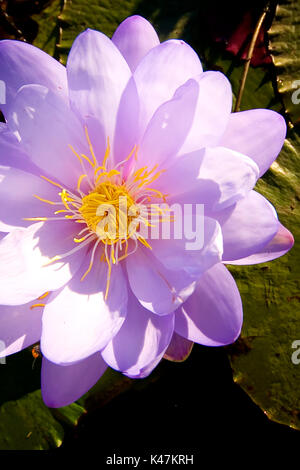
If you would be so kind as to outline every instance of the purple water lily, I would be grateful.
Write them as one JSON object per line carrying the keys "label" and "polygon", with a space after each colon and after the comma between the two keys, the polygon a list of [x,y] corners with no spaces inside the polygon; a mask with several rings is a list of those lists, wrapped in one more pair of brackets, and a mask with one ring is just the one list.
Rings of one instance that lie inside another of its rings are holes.
{"label": "purple water lily", "polygon": [[[1,166],[0,247],[0,338],[5,347],[1,355],[9,355],[40,341],[43,358],[41,383],[44,402],[51,407],[64,406],[76,400],[96,383],[108,365],[134,379],[148,376],[164,355],[179,360],[193,341],[210,347],[233,343],[240,334],[242,322],[242,304],[238,289],[225,264],[254,264],[278,258],[293,246],[292,234],[280,224],[273,206],[253,188],[281,151],[287,127],[282,116],[270,110],[258,109],[231,114],[232,92],[227,78],[219,72],[203,72],[198,56],[184,41],[170,40],[161,43],[150,23],[137,15],[127,19],[119,26],[111,40],[100,32],[88,30],[79,35],[72,46],[66,68],[41,50],[19,41],[0,41],[0,79],[6,83],[6,102],[2,107],[6,122],[0,125],[0,162]],[[162,206],[171,204],[204,205],[203,226],[203,243],[199,249],[187,249],[187,237],[145,237],[140,232],[141,227],[154,228],[148,217],[151,211],[156,228],[175,221]],[[100,235],[99,226],[106,216],[108,220]],[[122,209],[120,201],[126,203],[126,211]],[[110,213],[110,208],[117,209],[116,215]]]}

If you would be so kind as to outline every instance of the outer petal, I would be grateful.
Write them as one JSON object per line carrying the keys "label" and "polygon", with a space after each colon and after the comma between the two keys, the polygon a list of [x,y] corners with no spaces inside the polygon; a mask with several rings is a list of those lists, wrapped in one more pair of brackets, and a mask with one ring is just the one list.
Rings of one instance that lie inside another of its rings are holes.
{"label": "outer petal", "polygon": [[218,346],[232,343],[236,340],[240,333],[242,322],[242,303],[238,289],[233,278],[226,268],[221,263],[214,266],[203,275],[193,295],[176,311],[175,318],[175,331],[189,340],[208,346]]}
{"label": "outer petal", "polygon": [[45,172],[51,175],[71,188],[76,188],[78,178],[83,171],[78,159],[71,150],[70,145],[79,153],[87,153],[88,149],[83,127],[80,122],[64,100],[62,95],[55,94],[46,88],[38,85],[30,85],[20,88],[12,107],[12,111],[7,120],[9,127],[19,134],[22,146],[35,164]]}
{"label": "outer petal", "polygon": [[140,166],[148,165],[152,167],[156,164],[169,165],[184,141],[192,123],[195,111],[195,106],[197,99],[199,86],[195,80],[190,80],[177,89],[172,100],[166,102],[159,107],[153,116],[146,130],[141,142],[138,157],[138,162]]}
{"label": "outer petal", "polygon": [[31,302],[24,305],[14,306],[0,306],[0,322],[1,326],[0,335],[0,357],[4,357],[16,353],[25,348],[39,341],[41,334],[41,323],[43,308],[39,307],[31,309],[33,302]]}
{"label": "outer petal", "polygon": [[81,361],[71,365],[65,366],[60,366],[49,361],[44,357],[42,362],[41,381],[42,396],[46,406],[55,408],[69,405],[79,398],[91,388],[99,379],[103,374],[107,368],[106,364],[103,360],[100,353],[96,353]]}
{"label": "outer petal", "polygon": [[145,308],[160,315],[168,314],[174,311],[193,291],[195,287],[195,281],[183,270],[172,270],[166,269],[164,265],[155,257],[150,253],[143,249],[139,249],[135,255],[128,256],[126,263],[127,270],[130,286],[134,294]]}
{"label": "outer petal", "polygon": [[210,71],[202,74],[196,77],[199,85],[199,92],[194,120],[189,133],[180,151],[181,154],[193,151],[202,147],[220,145],[219,141],[227,126],[231,111],[232,105],[232,92],[230,82],[223,73]]}
{"label": "outer petal", "polygon": [[58,255],[62,255],[74,248],[74,226],[70,221],[61,223],[57,222],[36,223],[26,228],[15,229],[0,241],[0,304],[11,305],[20,305],[35,299],[47,291],[56,290],[69,281],[79,267],[86,252],[84,248],[73,256],[71,255],[59,261],[49,264],[49,260]]}
{"label": "outer petal", "polygon": [[19,88],[24,85],[29,84],[40,84],[54,91],[58,91],[67,98],[67,80],[65,67],[43,51],[29,44],[20,41],[4,40],[0,42],[0,80],[5,81],[6,91],[6,103],[0,105],[0,107],[6,117],[14,98]]}
{"label": "outer petal", "polygon": [[130,70],[125,60],[120,52],[110,39],[103,34],[89,29],[79,35],[74,42],[68,57],[67,66],[68,81],[71,105],[75,111],[83,118],[90,116],[97,118],[104,132],[105,140],[109,137],[111,142],[113,142],[116,118],[120,100],[123,92],[131,75]]}
{"label": "outer petal", "polygon": [[159,44],[160,42],[156,32],[151,24],[144,18],[138,15],[134,15],[124,20],[117,28],[112,38],[112,42],[117,46],[127,62],[132,72],[135,70],[138,64],[148,51]]}
{"label": "outer petal", "polygon": [[266,246],[273,238],[278,231],[279,225],[276,212],[271,204],[261,195],[255,191],[251,191],[246,198],[239,201],[235,207],[230,208],[217,216],[222,228],[224,243],[223,261],[228,262],[249,256],[258,252]]}
{"label": "outer petal", "polygon": [[192,48],[182,41],[176,40],[169,40],[150,50],[148,54],[142,59],[135,71],[134,77],[141,102],[140,120],[142,133],[156,109],[163,103],[171,99],[177,88],[183,84],[189,79],[201,73],[202,69],[201,64],[197,55]]}
{"label": "outer petal", "polygon": [[263,109],[255,109],[231,114],[226,130],[220,141],[220,145],[227,147],[242,153],[250,157],[256,162],[260,169],[260,177],[264,174],[278,155],[283,145],[286,133],[286,126],[284,118],[279,114],[271,110]]}
{"label": "outer petal", "polygon": [[[115,337],[111,340],[102,352],[103,359],[112,367],[131,377],[144,377],[151,372],[166,350],[172,337],[174,326],[174,313],[160,317],[143,308],[132,293],[129,298],[128,309],[128,314],[122,327]],[[147,372],[145,375],[144,370],[151,363],[151,369],[147,368]]]}
{"label": "outer petal", "polygon": [[43,321],[43,328],[41,342],[41,350],[48,360],[58,364],[65,364],[81,360],[102,349],[119,330],[125,318],[127,307],[127,288],[122,270],[120,266],[112,270],[109,295],[106,302],[104,298],[106,289],[107,273],[107,267],[106,263],[95,262],[91,271],[82,282],[81,279],[89,264],[89,258],[77,274],[68,285],[50,298],[44,312]]}
{"label": "outer petal", "polygon": [[294,239],[292,234],[283,225],[279,223],[279,227],[276,234],[267,245],[263,248],[259,252],[244,258],[238,260],[230,261],[230,264],[239,265],[250,265],[254,264],[263,263],[277,258],[282,256],[288,252],[292,248],[294,244]]}

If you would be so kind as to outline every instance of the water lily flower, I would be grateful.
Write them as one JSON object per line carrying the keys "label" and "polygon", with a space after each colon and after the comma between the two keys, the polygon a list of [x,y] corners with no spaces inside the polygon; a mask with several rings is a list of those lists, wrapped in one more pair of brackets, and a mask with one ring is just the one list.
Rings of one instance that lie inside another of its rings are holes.
{"label": "water lily flower", "polygon": [[[242,302],[235,282],[225,265],[261,263],[281,256],[293,246],[293,236],[281,224],[272,205],[253,188],[280,152],[287,131],[283,116],[262,108],[232,114],[232,93],[230,83],[221,72],[203,71],[198,55],[182,40],[167,40],[161,44],[152,25],[140,16],[132,16],[119,25],[111,40],[100,32],[88,30],[79,35],[73,44],[65,67],[38,48],[18,41],[4,40],[0,42],[0,79],[6,83],[6,103],[1,107],[6,121],[0,125],[1,204],[0,209],[0,306],[0,339],[5,346],[1,356],[12,354],[39,341],[43,358],[41,377],[43,399],[48,406],[59,407],[73,402],[93,386],[109,366],[133,378],[147,377],[164,356],[180,361],[193,341],[210,347],[233,343],[240,334],[242,323]],[[144,236],[141,229],[154,230],[177,222],[165,208],[173,204],[190,207],[187,219],[196,218],[196,207],[204,207],[201,247],[187,250],[188,234],[181,237]]]}

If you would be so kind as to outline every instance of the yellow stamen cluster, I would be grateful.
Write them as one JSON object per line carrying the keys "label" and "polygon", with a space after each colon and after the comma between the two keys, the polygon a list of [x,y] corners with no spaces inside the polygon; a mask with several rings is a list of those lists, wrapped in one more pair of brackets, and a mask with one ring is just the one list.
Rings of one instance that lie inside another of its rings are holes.
{"label": "yellow stamen cluster", "polygon": [[[106,181],[98,186],[82,199],[82,205],[79,211],[84,219],[90,231],[99,235],[99,223],[105,220],[105,224],[102,230],[108,235],[102,238],[105,243],[112,244],[122,240],[130,238],[129,228],[132,224],[130,223],[135,219],[137,210],[135,202],[126,189],[125,185],[120,185],[114,184],[110,181]],[[111,226],[114,228],[113,233],[109,230]],[[110,212],[110,207],[115,210]],[[104,210],[99,212],[99,208]],[[127,214],[133,214],[131,216]]]}
{"label": "yellow stamen cluster", "polygon": [[[89,267],[82,277],[82,281],[92,269],[97,248],[101,248],[100,261],[105,261],[108,266],[106,297],[108,293],[112,264],[116,264],[136,250],[138,241],[148,248],[152,249],[148,242],[139,233],[140,225],[151,226],[145,213],[139,210],[139,206],[147,207],[152,202],[165,201],[166,196],[159,191],[148,186],[159,177],[164,170],[157,171],[158,165],[149,170],[147,166],[135,170],[138,148],[135,146],[125,160],[117,164],[113,169],[109,169],[107,165],[110,154],[110,147],[108,142],[104,157],[101,165],[99,165],[86,128],[85,133],[91,155],[91,159],[86,154],[80,154],[70,145],[70,149],[79,161],[83,171],[78,180],[76,190],[72,192],[56,182],[44,176],[40,176],[49,183],[59,188],[60,201],[50,201],[35,195],[40,201],[53,205],[59,205],[63,207],[54,212],[55,217],[39,217],[27,219],[36,221],[63,220],[69,219],[84,226],[74,238],[75,247],[68,252],[54,257],[49,263],[59,260],[74,253],[85,246],[93,243]],[[134,161],[130,171],[126,176],[126,180],[123,176],[123,165],[133,157]],[[156,217],[157,222],[163,220],[164,211],[157,206]],[[131,252],[127,251],[129,239],[133,240],[134,248]],[[83,181],[88,189],[82,190]],[[150,219],[153,220],[153,206]],[[86,163],[89,165],[86,169]]]}

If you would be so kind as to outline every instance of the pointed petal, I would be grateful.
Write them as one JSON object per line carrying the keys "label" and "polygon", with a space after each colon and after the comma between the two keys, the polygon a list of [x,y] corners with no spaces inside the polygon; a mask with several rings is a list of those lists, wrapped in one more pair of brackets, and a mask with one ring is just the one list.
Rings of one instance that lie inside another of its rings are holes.
{"label": "pointed petal", "polygon": [[240,333],[242,322],[242,303],[238,289],[233,278],[223,264],[217,264],[205,273],[200,280],[194,293],[176,312],[175,317],[175,331],[185,338],[198,343],[209,346],[218,346],[232,343],[236,340]]}
{"label": "pointed petal", "polygon": [[278,155],[283,145],[286,133],[286,124],[284,118],[279,114],[271,110],[265,109],[255,109],[231,114],[227,127],[219,145],[233,149],[246,155],[254,160],[260,168],[260,177],[266,172]]}
{"label": "pointed petal", "polygon": [[215,214],[221,224],[224,243],[223,261],[228,262],[249,256],[258,252],[266,246],[273,238],[278,231],[279,223],[274,207],[261,195],[255,191],[250,191],[248,195],[234,206],[223,211]]}
{"label": "pointed petal", "polygon": [[250,265],[255,264],[262,263],[273,260],[282,256],[288,252],[292,248],[294,244],[294,238],[290,231],[286,229],[283,225],[279,223],[279,227],[277,232],[268,244],[258,252],[254,254],[244,258],[232,261],[230,261],[230,264],[239,265]]}
{"label": "pointed petal", "polygon": [[118,48],[127,62],[133,73],[141,59],[154,47],[157,46],[160,42],[156,32],[151,24],[144,18],[138,15],[134,15],[125,19],[117,28],[112,38],[112,41]]}
{"label": "pointed petal", "polygon": [[103,374],[107,368],[107,364],[103,360],[99,352],[87,358],[74,364],[66,366],[60,366],[49,361],[44,357],[42,362],[41,381],[42,396],[46,406],[56,408],[66,406],[77,400],[91,388],[92,388]]}

